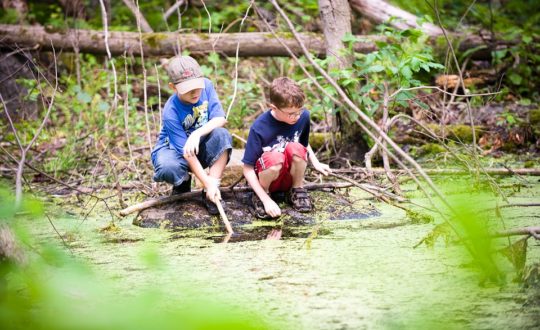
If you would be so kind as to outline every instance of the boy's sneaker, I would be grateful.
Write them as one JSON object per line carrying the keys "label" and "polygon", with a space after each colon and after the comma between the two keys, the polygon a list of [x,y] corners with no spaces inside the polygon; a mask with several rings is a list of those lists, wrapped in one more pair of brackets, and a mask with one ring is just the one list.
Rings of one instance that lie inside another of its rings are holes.
{"label": "boy's sneaker", "polygon": [[171,196],[180,194],[188,192],[192,191],[191,190],[191,176],[187,176],[189,177],[179,185],[173,187],[171,194]]}
{"label": "boy's sneaker", "polygon": [[251,205],[253,208],[256,217],[260,219],[271,219],[271,216],[266,213],[264,205],[256,193],[252,192],[250,197]]}
{"label": "boy's sneaker", "polygon": [[217,215],[219,214],[219,210],[216,204],[209,200],[206,196],[206,193],[203,189],[202,191],[202,197],[203,203],[205,206],[207,210],[210,215]]}
{"label": "boy's sneaker", "polygon": [[301,212],[308,212],[312,211],[313,207],[311,198],[308,193],[306,188],[300,187],[298,188],[291,188],[288,195],[288,200],[295,210]]}

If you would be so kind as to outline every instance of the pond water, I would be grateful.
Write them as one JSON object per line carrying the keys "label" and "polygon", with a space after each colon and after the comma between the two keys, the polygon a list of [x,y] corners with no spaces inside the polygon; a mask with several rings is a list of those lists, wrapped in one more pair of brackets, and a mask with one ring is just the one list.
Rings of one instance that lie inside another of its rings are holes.
{"label": "pond water", "polygon": [[[525,288],[511,280],[515,275],[509,262],[498,256],[497,261],[506,273],[505,285],[487,283],[480,285],[481,274],[471,263],[471,258],[462,245],[451,242],[448,246],[440,239],[432,249],[422,245],[412,248],[433,229],[435,224],[412,224],[404,211],[385,204],[375,203],[377,211],[365,219],[328,221],[313,226],[293,227],[274,222],[256,222],[252,225],[237,229],[237,235],[227,237],[220,228],[204,228],[193,230],[174,230],[141,228],[131,225],[131,218],[126,218],[107,230],[98,230],[110,223],[110,217],[92,218],[83,221],[69,217],[59,217],[54,220],[58,230],[70,238],[68,244],[75,255],[89,261],[104,280],[111,280],[117,293],[128,294],[138,288],[158,286],[166,291],[170,300],[165,304],[177,304],[194,295],[215,299],[233,310],[251,312],[260,317],[269,328],[321,329],[396,328],[440,327],[445,328],[540,328],[540,294],[538,288]],[[539,201],[540,187],[537,177],[522,179],[503,179],[500,183],[509,195],[509,203],[530,203]],[[501,209],[507,228],[540,224],[540,207]],[[48,223],[34,224],[31,228],[34,234],[45,240],[59,240]],[[540,244],[529,238],[527,265],[540,262]],[[409,196],[419,203],[426,203],[414,186],[405,186]],[[465,185],[449,193],[467,195]],[[504,247],[508,239],[496,239],[496,248]],[[357,203],[373,204],[372,200],[358,199]],[[364,196],[362,192],[352,189],[353,196]],[[448,178],[440,178],[439,183],[446,182]]]}

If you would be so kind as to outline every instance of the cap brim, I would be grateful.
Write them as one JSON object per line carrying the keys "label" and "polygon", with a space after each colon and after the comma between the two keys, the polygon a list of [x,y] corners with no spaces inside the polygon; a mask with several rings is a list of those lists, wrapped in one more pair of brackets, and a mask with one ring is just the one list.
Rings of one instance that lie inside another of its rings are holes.
{"label": "cap brim", "polygon": [[197,89],[203,89],[205,86],[204,82],[204,78],[194,78],[196,79],[191,79],[187,81],[182,82],[178,84],[175,85],[177,89],[180,94],[184,94],[192,90]]}

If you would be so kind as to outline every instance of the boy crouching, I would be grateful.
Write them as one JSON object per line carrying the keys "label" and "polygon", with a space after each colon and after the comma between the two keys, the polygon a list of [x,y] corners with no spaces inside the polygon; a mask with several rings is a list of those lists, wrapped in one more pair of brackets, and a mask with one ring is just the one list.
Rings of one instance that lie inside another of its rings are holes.
{"label": "boy crouching", "polygon": [[310,212],[313,208],[312,201],[307,191],[303,186],[303,182],[308,158],[315,169],[327,176],[331,171],[328,165],[320,163],[309,144],[310,124],[310,112],[304,108],[305,95],[301,88],[292,80],[286,77],[276,78],[272,83],[270,91],[270,110],[259,116],[254,122],[250,130],[243,159],[243,172],[247,181],[254,191],[252,202],[257,217],[264,219],[281,216],[281,209],[269,195],[274,192],[288,192],[287,198],[295,210],[302,212]]}
{"label": "boy crouching", "polygon": [[[199,64],[192,58],[188,56],[175,56],[166,63],[166,69],[170,80],[169,85],[175,92],[165,104],[162,116],[162,129],[151,155],[154,172],[154,181],[164,181],[173,185],[172,195],[191,191],[191,172],[204,184],[203,201],[210,214],[214,215],[219,213],[215,203],[221,199],[219,184],[224,168],[229,160],[232,149],[232,138],[228,131],[223,127],[226,123],[225,115],[215,90],[210,80],[203,77]],[[209,167],[209,173],[204,172],[205,167]]]}

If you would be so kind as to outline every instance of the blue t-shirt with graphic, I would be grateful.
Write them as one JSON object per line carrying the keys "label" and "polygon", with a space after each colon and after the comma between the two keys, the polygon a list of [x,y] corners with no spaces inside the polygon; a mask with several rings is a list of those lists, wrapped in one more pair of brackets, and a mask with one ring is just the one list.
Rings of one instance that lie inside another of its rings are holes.
{"label": "blue t-shirt with graphic", "polygon": [[189,135],[195,130],[206,124],[210,120],[217,117],[225,117],[224,111],[211,81],[204,77],[205,86],[201,93],[201,96],[198,102],[194,104],[183,103],[176,94],[172,95],[165,104],[162,114],[162,128],[152,154],[153,160],[156,152],[162,148],[167,147],[177,150],[181,154],[183,154],[183,148]]}
{"label": "blue t-shirt with graphic", "polygon": [[256,119],[251,128],[248,137],[244,155],[242,162],[249,165],[254,165],[264,151],[276,151],[283,152],[288,142],[298,142],[306,147],[308,146],[310,129],[310,112],[304,109],[300,117],[296,123],[291,125],[274,118],[270,110],[264,113]]}

